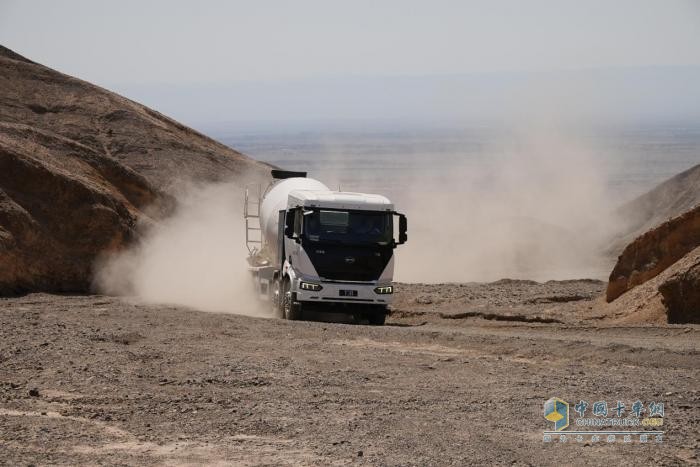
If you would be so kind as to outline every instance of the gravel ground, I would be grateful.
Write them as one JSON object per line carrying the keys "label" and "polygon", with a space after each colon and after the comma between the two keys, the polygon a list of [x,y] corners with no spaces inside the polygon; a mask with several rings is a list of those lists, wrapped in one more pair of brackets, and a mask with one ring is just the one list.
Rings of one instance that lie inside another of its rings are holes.
{"label": "gravel ground", "polygon": [[[477,464],[549,465],[586,464],[697,464],[700,434],[700,326],[614,326],[584,317],[602,286],[590,281],[539,284],[520,281],[502,281],[492,284],[399,285],[396,308],[385,327],[320,322],[296,322],[203,312],[165,305],[145,305],[113,297],[34,294],[0,301],[0,463],[11,465],[100,464],[177,465],[200,464],[274,465],[283,464],[454,465]],[[542,403],[554,395],[568,401],[588,400],[661,401],[665,402],[664,443],[543,443],[543,431],[552,428],[542,415]]]}

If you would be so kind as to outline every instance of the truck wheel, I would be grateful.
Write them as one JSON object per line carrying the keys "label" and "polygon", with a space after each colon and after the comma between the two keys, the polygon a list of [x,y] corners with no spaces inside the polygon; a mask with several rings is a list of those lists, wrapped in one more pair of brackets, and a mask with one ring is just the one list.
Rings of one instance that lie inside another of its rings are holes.
{"label": "truck wheel", "polygon": [[278,280],[274,280],[270,295],[271,309],[274,317],[281,319],[284,318],[284,310],[283,310],[280,287],[280,283]]}
{"label": "truck wheel", "polygon": [[384,325],[385,323],[387,311],[385,307],[378,307],[377,309],[372,311],[368,313],[368,320],[371,325]]}
{"label": "truck wheel", "polygon": [[290,284],[288,280],[285,280],[283,289],[284,293],[282,299],[283,308],[283,312],[285,319],[290,320],[302,320],[302,311],[301,304],[293,302],[292,295],[290,288]]}

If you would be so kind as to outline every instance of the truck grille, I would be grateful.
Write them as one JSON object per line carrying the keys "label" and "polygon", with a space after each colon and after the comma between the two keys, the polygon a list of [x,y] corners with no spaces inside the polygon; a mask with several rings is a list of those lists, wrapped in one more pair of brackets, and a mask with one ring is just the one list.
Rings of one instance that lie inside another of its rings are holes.
{"label": "truck grille", "polygon": [[323,247],[309,246],[306,250],[309,257],[320,277],[331,280],[354,281],[373,281],[378,279],[386,267],[393,253],[393,248],[386,246],[355,246],[333,245],[323,245]]}

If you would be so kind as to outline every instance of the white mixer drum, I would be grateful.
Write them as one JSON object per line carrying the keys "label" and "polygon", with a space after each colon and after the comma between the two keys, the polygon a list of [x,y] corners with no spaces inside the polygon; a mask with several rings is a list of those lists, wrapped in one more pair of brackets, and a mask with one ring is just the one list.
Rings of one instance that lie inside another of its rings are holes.
{"label": "white mixer drum", "polygon": [[294,177],[277,181],[267,192],[264,196],[260,208],[260,224],[266,244],[270,246],[274,249],[277,243],[279,211],[287,209],[288,196],[291,191],[296,190],[308,190],[329,191],[329,188],[321,182],[317,180],[309,178]]}

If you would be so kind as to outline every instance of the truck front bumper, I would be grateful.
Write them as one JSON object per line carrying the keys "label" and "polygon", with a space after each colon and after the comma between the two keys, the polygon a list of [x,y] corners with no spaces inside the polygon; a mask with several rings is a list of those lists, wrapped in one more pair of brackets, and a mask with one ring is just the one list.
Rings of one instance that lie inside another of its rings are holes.
{"label": "truck front bumper", "polygon": [[[294,289],[297,301],[324,303],[347,303],[381,305],[387,305],[391,303],[393,294],[386,293],[380,294],[374,290],[379,287],[388,287],[393,286],[389,283],[375,284],[343,283],[333,282],[304,281],[297,279],[294,285]],[[301,282],[309,282],[322,286],[321,290],[305,290],[301,288]]]}

